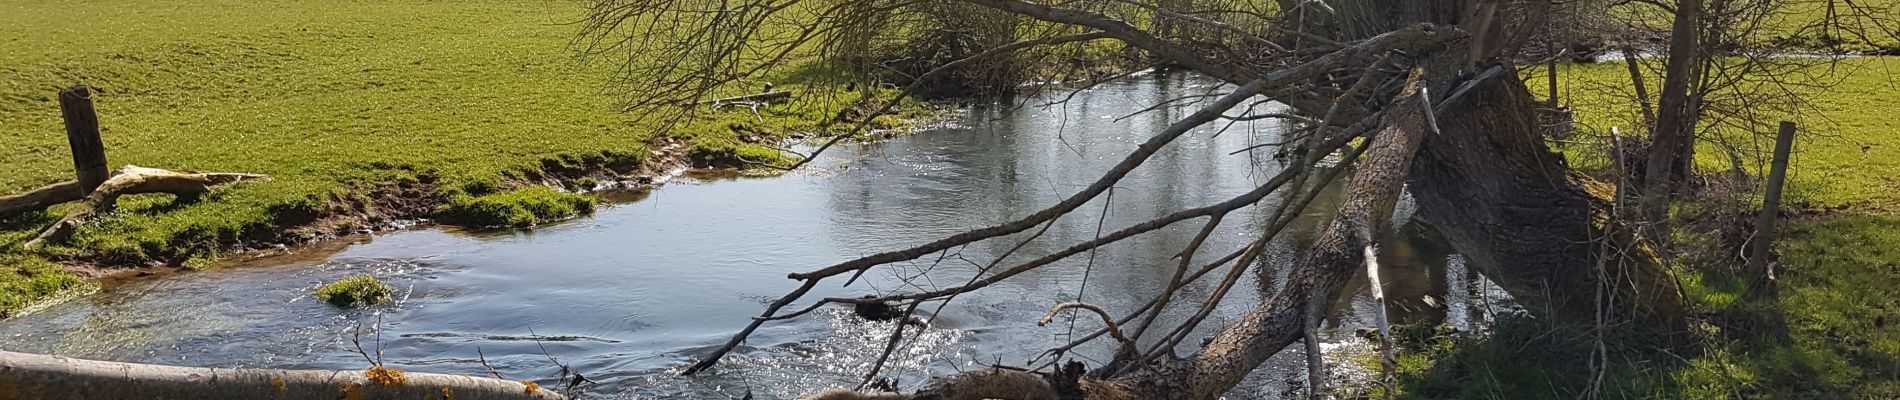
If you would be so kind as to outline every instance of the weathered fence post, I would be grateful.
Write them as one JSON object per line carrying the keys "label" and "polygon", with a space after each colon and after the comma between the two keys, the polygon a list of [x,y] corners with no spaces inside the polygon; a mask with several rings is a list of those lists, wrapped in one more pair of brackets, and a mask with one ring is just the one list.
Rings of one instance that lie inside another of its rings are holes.
{"label": "weathered fence post", "polygon": [[1795,122],[1782,121],[1768,178],[1763,206],[1756,222],[1757,231],[1752,244],[1748,273],[1750,295],[1760,298],[1774,293],[1774,273],[1768,260],[1775,237],[1774,225],[1776,220],[1794,135],[1797,131]]}
{"label": "weathered fence post", "polygon": [[108,178],[109,172],[92,97],[92,89],[84,85],[77,85],[59,92],[58,97],[73,157],[74,165],[82,196],[88,195]]}
{"label": "weathered fence post", "polygon": [[1557,109],[1561,104],[1558,95],[1558,64],[1557,60],[1558,56],[1561,52],[1557,49],[1557,44],[1553,41],[1550,45],[1552,50],[1546,65],[1546,74],[1548,86],[1548,108]]}

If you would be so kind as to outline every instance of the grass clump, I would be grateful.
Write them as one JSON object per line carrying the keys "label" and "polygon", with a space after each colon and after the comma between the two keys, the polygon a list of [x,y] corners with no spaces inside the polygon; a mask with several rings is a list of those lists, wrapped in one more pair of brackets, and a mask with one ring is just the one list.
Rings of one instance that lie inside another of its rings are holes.
{"label": "grass clump", "polygon": [[719,168],[743,168],[765,166],[786,166],[795,161],[778,150],[754,144],[735,141],[714,139],[695,142],[689,153],[689,157],[695,166]]}
{"label": "grass clump", "polygon": [[371,275],[357,275],[342,279],[318,288],[315,295],[331,304],[339,307],[352,308],[372,306],[388,301],[394,292],[392,288]]}
{"label": "grass clump", "polygon": [[564,192],[544,186],[531,186],[524,188],[498,193],[477,196],[467,195],[457,195],[441,208],[439,215],[442,221],[456,224],[483,227],[526,227],[591,213],[597,201],[590,196]]}
{"label": "grass clump", "polygon": [[0,318],[17,315],[33,304],[36,300],[89,289],[93,286],[68,273],[63,267],[42,258],[20,255],[0,254]]}

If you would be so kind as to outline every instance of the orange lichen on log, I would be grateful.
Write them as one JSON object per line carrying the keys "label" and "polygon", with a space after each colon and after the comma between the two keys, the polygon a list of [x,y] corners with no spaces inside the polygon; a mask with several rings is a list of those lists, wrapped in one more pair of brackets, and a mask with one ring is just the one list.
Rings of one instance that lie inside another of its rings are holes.
{"label": "orange lichen on log", "polygon": [[375,366],[365,371],[365,376],[372,381],[382,386],[398,386],[406,384],[408,380],[402,371],[396,369],[379,366]]}
{"label": "orange lichen on log", "polygon": [[521,382],[525,387],[525,392],[531,394],[536,392],[539,388],[538,384],[530,380],[522,380]]}
{"label": "orange lichen on log", "polygon": [[344,383],[339,390],[341,396],[338,397],[348,400],[365,400],[367,397],[360,385],[353,383]]}

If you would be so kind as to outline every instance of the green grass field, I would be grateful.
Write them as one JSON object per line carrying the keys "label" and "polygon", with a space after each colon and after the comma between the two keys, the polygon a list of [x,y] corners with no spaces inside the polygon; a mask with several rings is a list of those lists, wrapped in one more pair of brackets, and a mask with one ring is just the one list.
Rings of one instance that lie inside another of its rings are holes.
{"label": "green grass field", "polygon": [[[77,83],[98,88],[96,103],[112,169],[126,164],[171,169],[269,174],[270,181],[242,183],[187,205],[159,195],[128,197],[119,216],[88,225],[69,244],[33,254],[18,254],[18,246],[56,218],[62,208],[0,220],[0,312],[11,311],[35,298],[84,286],[44,264],[45,258],[124,265],[215,257],[212,243],[229,243],[288,228],[297,215],[317,214],[375,184],[430,181],[452,193],[506,189],[508,178],[550,163],[592,165],[641,162],[663,119],[619,111],[625,97],[613,85],[616,59],[584,64],[571,46],[584,5],[559,0],[393,1],[316,0],[312,1],[160,0],[100,1],[4,0],[0,2],[0,161],[0,193],[13,193],[73,177],[56,92]],[[813,124],[846,104],[839,96],[801,96],[790,106],[704,116],[671,127],[667,134],[693,140],[701,158],[734,154],[768,162],[778,152],[739,140],[743,132],[817,129]],[[523,223],[520,207],[487,207],[510,216],[471,219],[507,225]],[[538,204],[574,203],[573,199],[534,199],[555,193],[498,197]]]}
{"label": "green grass field", "polygon": [[[1799,75],[1832,85],[1825,88],[1797,90],[1805,98],[1807,115],[1793,116],[1768,114],[1761,117],[1770,124],[1757,131],[1739,131],[1728,127],[1714,133],[1749,151],[1773,148],[1773,122],[1783,118],[1791,119],[1801,126],[1791,162],[1789,202],[1806,203],[1813,208],[1852,208],[1862,210],[1900,211],[1900,121],[1890,117],[1894,104],[1900,104],[1900,57],[1847,58],[1836,64],[1808,68]],[[1642,134],[1638,105],[1630,98],[1630,77],[1620,61],[1590,64],[1567,64],[1560,67],[1559,99],[1577,110],[1576,118],[1579,128],[1601,134],[1590,140],[1601,139],[1611,127],[1619,127],[1627,134]],[[1728,170],[1731,160],[1716,143],[1704,139],[1698,146],[1698,167],[1706,172]],[[1607,163],[1595,142],[1563,146],[1574,165],[1589,167]],[[1744,153],[1744,166],[1753,174],[1759,158]],[[1652,96],[1660,84],[1659,76],[1645,75]],[[1537,83],[1543,82],[1542,68],[1526,73]]]}

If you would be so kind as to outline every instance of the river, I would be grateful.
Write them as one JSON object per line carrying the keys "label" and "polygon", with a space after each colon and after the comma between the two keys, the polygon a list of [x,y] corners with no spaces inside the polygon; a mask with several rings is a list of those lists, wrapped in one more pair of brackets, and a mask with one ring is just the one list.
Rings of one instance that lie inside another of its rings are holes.
{"label": "river", "polygon": [[[780,177],[727,179],[685,177],[634,200],[603,208],[592,216],[529,230],[490,232],[429,228],[362,236],[200,271],[112,283],[99,292],[0,323],[0,349],[110,360],[197,366],[349,369],[368,367],[351,340],[360,325],[364,348],[402,370],[488,375],[482,359],[511,379],[536,379],[553,386],[562,363],[600,383],[587,386],[588,397],[732,399],[750,390],[760,399],[787,398],[831,386],[855,384],[883,347],[891,325],[858,321],[840,307],[765,326],[718,368],[692,378],[676,372],[741,328],[770,300],[798,286],[785,275],[1024,216],[1080,189],[1148,136],[1195,109],[1192,101],[1130,115],[1166,99],[1214,90],[1213,83],[1180,75],[1148,75],[1088,90],[1059,105],[1038,106],[1064,97],[1030,97],[1022,108],[980,107],[942,127],[870,143],[838,146],[806,169]],[[1038,326],[1035,321],[1053,304],[1078,299],[1123,314],[1160,291],[1176,265],[1169,260],[1200,228],[1195,220],[1042,268],[956,299],[917,340],[902,347],[885,373],[910,386],[928,376],[1000,362],[1017,366],[1099,325],[1093,317]],[[1229,152],[1278,139],[1278,122],[1242,122],[1216,135],[1220,122],[1179,139],[1118,185],[1118,189],[1061,220],[1012,260],[1026,260],[1092,237],[1178,209],[1215,203],[1259,185],[1284,166],[1266,149],[1232,156]],[[1470,325],[1488,318],[1497,290],[1470,271],[1429,230],[1408,220],[1410,205],[1401,204],[1399,230],[1381,240],[1382,273],[1394,321]],[[828,282],[806,298],[925,289],[960,284],[981,264],[1008,249],[1019,235],[876,270],[851,288]],[[1297,243],[1331,207],[1329,193],[1280,239],[1183,350],[1255,305],[1283,279]],[[314,287],[345,276],[366,272],[400,289],[397,302],[367,310],[341,310],[312,297]],[[1207,260],[1242,246],[1258,231],[1277,198],[1229,216],[1200,254]],[[1274,397],[1303,375],[1297,345],[1254,374],[1232,398]],[[1353,344],[1352,330],[1372,325],[1363,276],[1328,321],[1329,348]],[[1188,287],[1163,320],[1177,321],[1194,312],[1220,274]],[[1104,343],[1073,354],[1096,366],[1112,350]]]}

